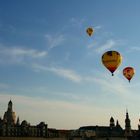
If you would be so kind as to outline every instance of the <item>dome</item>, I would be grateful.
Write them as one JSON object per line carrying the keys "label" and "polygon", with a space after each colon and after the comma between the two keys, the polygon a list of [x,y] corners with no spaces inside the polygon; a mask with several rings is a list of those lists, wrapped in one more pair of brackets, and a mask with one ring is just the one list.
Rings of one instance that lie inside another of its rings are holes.
{"label": "dome", "polygon": [[40,127],[44,127],[45,126],[45,122],[40,122],[38,126]]}
{"label": "dome", "polygon": [[25,119],[23,122],[22,120],[21,126],[28,126],[29,125],[27,121]]}

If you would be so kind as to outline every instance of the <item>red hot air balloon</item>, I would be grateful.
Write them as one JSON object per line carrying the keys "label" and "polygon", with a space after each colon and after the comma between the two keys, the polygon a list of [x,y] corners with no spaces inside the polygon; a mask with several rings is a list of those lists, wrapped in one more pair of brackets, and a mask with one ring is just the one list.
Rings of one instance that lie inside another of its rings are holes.
{"label": "red hot air balloon", "polygon": [[130,67],[127,67],[123,69],[123,75],[128,79],[129,83],[130,81],[135,73],[135,72],[134,68]]}

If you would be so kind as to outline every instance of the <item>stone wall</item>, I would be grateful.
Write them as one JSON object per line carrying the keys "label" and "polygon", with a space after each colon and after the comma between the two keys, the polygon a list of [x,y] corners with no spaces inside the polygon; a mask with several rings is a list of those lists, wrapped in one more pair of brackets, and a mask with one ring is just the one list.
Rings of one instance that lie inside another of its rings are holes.
{"label": "stone wall", "polygon": [[[109,137],[109,140],[127,140],[127,138],[115,137]],[[107,138],[94,138],[92,139],[92,138],[89,140],[103,140],[107,140]],[[86,140],[81,138],[73,138],[73,140]],[[87,140],[88,140],[90,139],[87,139]]]}
{"label": "stone wall", "polygon": [[0,137],[0,140],[66,140],[66,138],[45,138],[31,137]]}
{"label": "stone wall", "polygon": [[[0,140],[69,140],[65,138],[46,138],[32,137],[0,137]],[[125,138],[119,138],[115,137],[117,138],[113,137],[108,139],[111,140],[128,140]],[[97,138],[94,140],[106,140],[106,138]],[[82,138],[73,138],[73,140],[82,140]]]}
{"label": "stone wall", "polygon": [[[113,138],[109,138],[109,140],[127,140],[127,138],[123,138],[115,137],[111,137]],[[107,138],[99,138],[96,140],[107,140]]]}

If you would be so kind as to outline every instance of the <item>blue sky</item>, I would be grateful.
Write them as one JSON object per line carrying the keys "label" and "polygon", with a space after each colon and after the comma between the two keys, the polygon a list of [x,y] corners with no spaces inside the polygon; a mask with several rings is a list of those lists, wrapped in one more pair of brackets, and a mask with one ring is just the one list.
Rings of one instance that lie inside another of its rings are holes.
{"label": "blue sky", "polygon": [[[109,0],[73,0],[69,1],[63,0],[58,1],[54,0],[26,0],[22,1],[16,0],[1,0],[0,3],[0,113],[2,117],[7,108],[8,100],[12,99],[14,106],[14,110],[21,121],[25,119],[32,124],[36,124],[42,121],[48,122],[48,127],[63,129],[76,129],[84,125],[109,125],[109,120],[112,115],[115,120],[119,120],[121,126],[124,128],[124,123],[126,108],[128,109],[131,121],[132,128],[137,130],[138,121],[140,116],[140,112],[139,108],[140,104],[139,100],[140,96],[139,92],[140,90],[140,67],[139,63],[140,57],[140,43],[139,39],[140,33],[140,20],[139,16],[140,10],[139,8],[140,4],[139,0],[119,0],[115,1]],[[110,72],[102,65],[101,58],[102,54],[109,50],[114,50],[119,51],[123,58],[122,63],[112,77]],[[127,66],[131,66],[135,68],[135,75],[129,84],[122,74],[122,70]],[[94,28],[94,35],[90,38],[86,33],[86,29],[90,26]]]}

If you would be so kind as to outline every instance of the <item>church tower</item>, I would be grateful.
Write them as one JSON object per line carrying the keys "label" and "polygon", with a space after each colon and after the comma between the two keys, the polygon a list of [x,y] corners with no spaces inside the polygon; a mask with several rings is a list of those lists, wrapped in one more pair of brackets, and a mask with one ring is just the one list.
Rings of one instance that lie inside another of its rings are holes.
{"label": "church tower", "polygon": [[12,101],[10,100],[8,104],[8,108],[7,111],[13,112],[11,111],[13,111],[12,106]]}
{"label": "church tower", "polygon": [[126,111],[126,115],[125,124],[125,136],[132,136],[131,130],[131,126],[129,116],[128,111]]}
{"label": "church tower", "polygon": [[8,104],[8,106],[7,110],[4,114],[3,121],[4,119],[4,122],[10,125],[14,125],[16,122],[16,116],[14,111],[13,113],[13,108],[12,107],[13,105],[11,99]]}
{"label": "church tower", "polygon": [[20,126],[20,121],[18,116],[16,124],[18,126]]}
{"label": "church tower", "polygon": [[110,119],[110,126],[111,128],[115,126],[114,119],[112,116]]}

